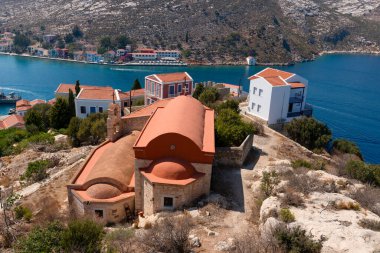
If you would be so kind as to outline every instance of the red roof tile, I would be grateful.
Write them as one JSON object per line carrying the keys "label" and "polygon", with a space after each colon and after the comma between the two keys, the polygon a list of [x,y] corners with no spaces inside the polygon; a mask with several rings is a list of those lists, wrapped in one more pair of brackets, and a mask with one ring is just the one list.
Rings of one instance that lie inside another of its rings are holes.
{"label": "red roof tile", "polygon": [[305,84],[298,82],[291,82],[288,84],[290,84],[292,89],[301,88],[305,88]]}
{"label": "red roof tile", "polygon": [[92,100],[113,100],[113,99],[117,100],[114,89],[110,88],[98,87],[96,88],[82,88],[81,92],[78,94],[77,99]]}
{"label": "red roof tile", "polygon": [[285,80],[289,78],[295,74],[293,73],[287,72],[271,68],[267,68],[262,71],[256,74],[255,76],[264,77],[274,77],[274,76],[283,78]]}
{"label": "red roof tile", "polygon": [[17,115],[13,114],[15,115],[10,115],[5,118],[4,119],[0,121],[0,129],[6,129],[12,127],[23,127],[25,123],[23,117],[19,115]]}
{"label": "red roof tile", "polygon": [[[133,90],[132,93],[132,97],[137,97],[146,95],[145,94],[145,89],[140,89],[136,90]],[[120,92],[119,90],[119,95],[120,99],[129,99],[130,95],[130,91],[124,92]]]}
{"label": "red roof tile", "polygon": [[158,74],[157,74],[146,77],[149,78],[153,78],[158,79],[158,81],[163,83],[180,82],[184,82],[184,80],[189,81],[193,81],[192,77],[186,72],[179,72],[177,73]]}

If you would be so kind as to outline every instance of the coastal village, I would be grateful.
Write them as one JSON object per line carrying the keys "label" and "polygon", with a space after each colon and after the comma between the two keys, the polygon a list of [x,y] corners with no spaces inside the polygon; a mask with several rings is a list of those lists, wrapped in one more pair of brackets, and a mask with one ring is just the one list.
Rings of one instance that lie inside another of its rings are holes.
{"label": "coastal village", "polygon": [[[21,142],[15,141],[2,148],[1,166],[0,170],[2,222],[0,241],[6,252],[12,252],[11,244],[15,243],[17,252],[69,251],[102,252],[341,252],[375,252],[380,249],[379,214],[378,167],[364,163],[358,150],[353,144],[343,140],[334,141],[332,151],[326,148],[331,139],[331,131],[323,124],[312,118],[313,108],[307,101],[309,82],[305,77],[273,68],[267,68],[249,77],[249,91],[245,92],[240,85],[197,81],[187,72],[151,74],[145,77],[144,86],[136,82],[129,91],[123,91],[107,86],[95,86],[88,84],[59,84],[51,100],[18,100],[13,115],[2,117],[0,124],[2,131],[29,131]],[[27,230],[32,236],[49,231],[41,230],[46,225],[64,237],[65,230],[76,229],[75,221],[83,229],[90,225],[95,227],[75,233],[90,233],[96,248],[89,248],[84,237],[81,243],[68,240],[70,245],[41,245],[33,243],[37,238],[23,236],[21,231]],[[369,172],[365,178],[356,173],[357,168]],[[57,223],[68,219],[69,226]],[[33,224],[42,227],[33,229]]]}

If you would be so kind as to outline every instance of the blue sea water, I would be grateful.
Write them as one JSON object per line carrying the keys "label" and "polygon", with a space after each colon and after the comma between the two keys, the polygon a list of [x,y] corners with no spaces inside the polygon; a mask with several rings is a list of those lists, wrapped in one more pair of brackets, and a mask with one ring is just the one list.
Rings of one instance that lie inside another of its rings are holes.
{"label": "blue sea water", "polygon": [[[287,71],[295,72],[309,80],[308,102],[314,106],[314,116],[325,123],[332,129],[334,138],[345,138],[356,142],[360,147],[367,162],[380,164],[380,57],[365,55],[325,55],[314,61],[280,68]],[[84,64],[0,55],[0,90],[7,93],[14,91],[20,94],[26,99],[33,99],[37,98],[50,99],[54,97],[54,92],[59,83],[73,83],[78,79],[83,84],[99,85],[103,86],[108,85],[124,90],[129,90],[133,82],[137,77],[143,84],[144,77],[148,74],[181,71],[187,71],[194,78],[196,82],[209,80],[236,84],[241,83],[246,91],[250,85],[247,78],[251,75],[263,69],[263,67],[253,66],[203,66],[181,67],[126,67]],[[0,114],[6,114],[11,107],[0,105]]]}

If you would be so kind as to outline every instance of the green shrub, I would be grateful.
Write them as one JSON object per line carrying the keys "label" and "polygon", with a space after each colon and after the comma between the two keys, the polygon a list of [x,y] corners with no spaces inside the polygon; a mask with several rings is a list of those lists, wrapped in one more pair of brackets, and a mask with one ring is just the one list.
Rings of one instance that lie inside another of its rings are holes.
{"label": "green shrub", "polygon": [[198,83],[200,84],[197,84],[195,89],[193,93],[193,97],[197,99],[199,99],[199,97],[203,92],[205,88],[203,84],[202,83]]}
{"label": "green shrub", "polygon": [[19,142],[28,137],[28,133],[27,131],[22,129],[10,128],[11,129],[0,130],[0,156],[10,155],[14,153],[14,144]]}
{"label": "green shrub", "polygon": [[66,128],[68,125],[70,121],[71,117],[71,110],[69,106],[68,100],[63,98],[58,98],[55,103],[54,106],[51,107],[49,115],[50,119],[50,124],[52,128],[57,129]]}
{"label": "green shrub", "polygon": [[65,228],[61,223],[57,222],[52,222],[46,227],[36,227],[31,230],[25,238],[21,238],[16,246],[16,252],[24,253],[37,252],[45,253],[56,252],[62,252],[61,239],[62,241],[62,234]]}
{"label": "green shrub", "polygon": [[288,223],[294,222],[295,221],[295,217],[291,211],[287,208],[282,208],[280,211],[280,219],[285,222]]}
{"label": "green shrub", "polygon": [[70,121],[67,131],[67,133],[70,138],[71,142],[73,146],[79,146],[84,143],[92,144],[94,145],[98,144],[105,139],[107,132],[106,124],[107,114],[103,113],[96,113],[91,115],[84,119],[80,119],[74,116]]}
{"label": "green shrub", "polygon": [[132,229],[118,229],[109,232],[106,234],[104,240],[107,247],[107,252],[111,253],[112,252],[132,252],[131,249],[131,241],[129,241],[133,238],[134,234],[134,230]]}
{"label": "green shrub", "polygon": [[317,241],[313,240],[312,234],[307,234],[305,230],[301,229],[300,227],[296,227],[290,228],[286,226],[280,226],[275,229],[274,235],[277,240],[279,244],[286,252],[299,253],[317,253],[321,252],[322,246],[322,239]]}
{"label": "green shrub", "polygon": [[294,119],[284,127],[289,137],[303,146],[307,147],[307,148],[312,150],[314,149],[325,148],[331,139],[331,132],[329,128],[325,124],[321,123],[313,118],[300,117],[302,118]]}
{"label": "green shrub", "polygon": [[49,113],[50,113],[51,105],[49,104],[37,104],[32,108],[28,110],[24,117],[26,129],[31,133],[42,132],[44,132],[48,130],[50,126]]}
{"label": "green shrub", "polygon": [[261,184],[260,186],[261,190],[265,196],[266,197],[267,197],[271,196],[276,185],[278,185],[280,181],[278,174],[274,171],[272,172],[263,172],[263,175],[261,180]]}
{"label": "green shrub", "polygon": [[224,109],[231,109],[237,113],[240,113],[239,102],[235,100],[228,100],[224,102],[217,106],[216,111],[219,112],[223,110]]}
{"label": "green shrub", "polygon": [[310,168],[312,167],[311,163],[305,160],[302,159],[298,159],[291,162],[293,168]]}
{"label": "green shrub", "polygon": [[28,208],[20,205],[14,208],[15,218],[19,220],[24,218],[28,223],[31,220],[32,216],[32,211]]}
{"label": "green shrub", "polygon": [[345,171],[348,175],[349,176],[360,181],[378,186],[380,186],[380,165],[371,165],[367,164],[362,161],[361,161],[352,160],[347,163],[345,167]]}
{"label": "green shrub", "polygon": [[245,122],[242,120],[240,115],[231,109],[222,109],[219,113],[216,119],[215,124],[216,145],[220,147],[236,146],[240,146],[247,136],[255,133],[255,129],[253,124]]}
{"label": "green shrub", "polygon": [[36,160],[38,161],[31,162],[29,163],[25,173],[23,174],[22,179],[25,179],[32,182],[37,182],[42,180],[48,177],[46,170],[50,167],[51,163],[49,160]]}
{"label": "green shrub", "polygon": [[361,159],[363,160],[361,152],[358,146],[354,143],[350,141],[343,139],[338,139],[333,142],[333,148],[343,153],[352,154],[356,155],[357,156]]}
{"label": "green shrub", "polygon": [[212,87],[206,87],[200,95],[199,97],[199,101],[203,104],[210,107],[218,98],[218,92],[216,88]]}
{"label": "green shrub", "polygon": [[359,221],[359,225],[364,228],[369,229],[371,230],[380,232],[380,222],[379,220],[367,219],[362,219]]}
{"label": "green shrub", "polygon": [[91,253],[100,252],[101,248],[101,242],[104,236],[103,227],[102,225],[98,224],[91,220],[75,220],[70,222],[69,223],[67,229],[64,230],[62,236],[62,245],[66,252],[78,252]]}

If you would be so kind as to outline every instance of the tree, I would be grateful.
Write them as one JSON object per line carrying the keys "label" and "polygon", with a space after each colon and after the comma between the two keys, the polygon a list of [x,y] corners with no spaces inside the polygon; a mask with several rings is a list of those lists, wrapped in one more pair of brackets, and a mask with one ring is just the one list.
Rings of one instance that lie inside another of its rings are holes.
{"label": "tree", "polygon": [[77,117],[72,117],[69,124],[67,131],[67,133],[70,138],[70,139],[72,146],[77,147],[79,147],[81,143],[78,137],[78,133],[81,123],[81,119]]}
{"label": "tree", "polygon": [[76,113],[75,112],[75,98],[72,90],[70,88],[69,91],[68,103],[70,114],[70,118],[75,117]]}
{"label": "tree", "polygon": [[50,123],[53,128],[57,129],[66,128],[68,125],[70,121],[71,116],[70,115],[70,111],[68,103],[66,99],[62,98],[58,98],[56,102],[52,108],[51,107],[50,119]]}
{"label": "tree", "polygon": [[78,93],[79,95],[81,89],[80,86],[80,82],[78,79],[76,82],[75,88],[76,96],[78,96]]}
{"label": "tree", "polygon": [[134,83],[132,87],[132,90],[137,90],[142,88],[140,83],[138,79],[135,79]]}
{"label": "tree", "polygon": [[107,132],[107,128],[106,123],[104,119],[97,119],[97,120],[93,122],[90,131],[92,139],[92,143],[95,144],[99,143],[100,141],[101,140],[105,138]]}
{"label": "tree", "polygon": [[285,130],[290,138],[309,149],[316,149],[325,148],[331,139],[331,132],[329,128],[324,124],[318,121],[313,118],[302,117],[297,119],[293,119],[290,123],[285,126]]}
{"label": "tree", "polygon": [[200,102],[207,106],[211,106],[217,99],[218,97],[218,93],[216,88],[212,87],[206,87],[202,93],[200,94],[199,99]]}
{"label": "tree", "polygon": [[102,37],[100,41],[100,48],[105,48],[103,49],[110,50],[113,46],[113,44],[111,38],[108,36],[104,36],[106,37]]}
{"label": "tree", "polygon": [[349,154],[353,154],[357,156],[362,160],[363,160],[363,158],[360,150],[358,146],[354,143],[350,141],[343,139],[338,139],[333,142],[333,148],[343,153]]}
{"label": "tree", "polygon": [[16,49],[16,51],[21,52],[25,51],[28,46],[29,46],[31,42],[29,38],[26,35],[19,33],[15,35],[14,42],[13,42]]}
{"label": "tree", "polygon": [[49,104],[37,104],[32,108],[28,110],[24,117],[26,128],[30,133],[40,132],[44,132],[48,130],[50,126],[49,115],[51,107],[51,105]]}
{"label": "tree", "polygon": [[66,34],[64,38],[64,41],[69,44],[69,43],[73,43],[74,42],[74,38],[73,34],[69,33],[70,34]]}
{"label": "tree", "polygon": [[185,40],[187,44],[189,41],[189,33],[190,32],[186,31]]}
{"label": "tree", "polygon": [[72,34],[75,38],[79,38],[83,37],[83,33],[78,25],[75,25],[72,30]]}
{"label": "tree", "polygon": [[129,38],[128,38],[124,35],[119,35],[121,36],[117,36],[115,40],[116,44],[116,47],[120,49],[124,49],[128,44],[131,44],[131,42]]}
{"label": "tree", "polygon": [[204,89],[204,85],[202,83],[198,83],[200,84],[197,84],[194,92],[193,95],[194,98],[199,99],[199,96],[203,93]]}
{"label": "tree", "polygon": [[65,48],[65,43],[63,39],[61,38],[59,38],[57,42],[57,47],[61,49]]}
{"label": "tree", "polygon": [[239,113],[240,112],[239,103],[238,101],[230,99],[231,100],[228,100],[217,106],[217,112],[219,112],[224,109],[229,109],[227,108],[231,109],[237,113]]}

